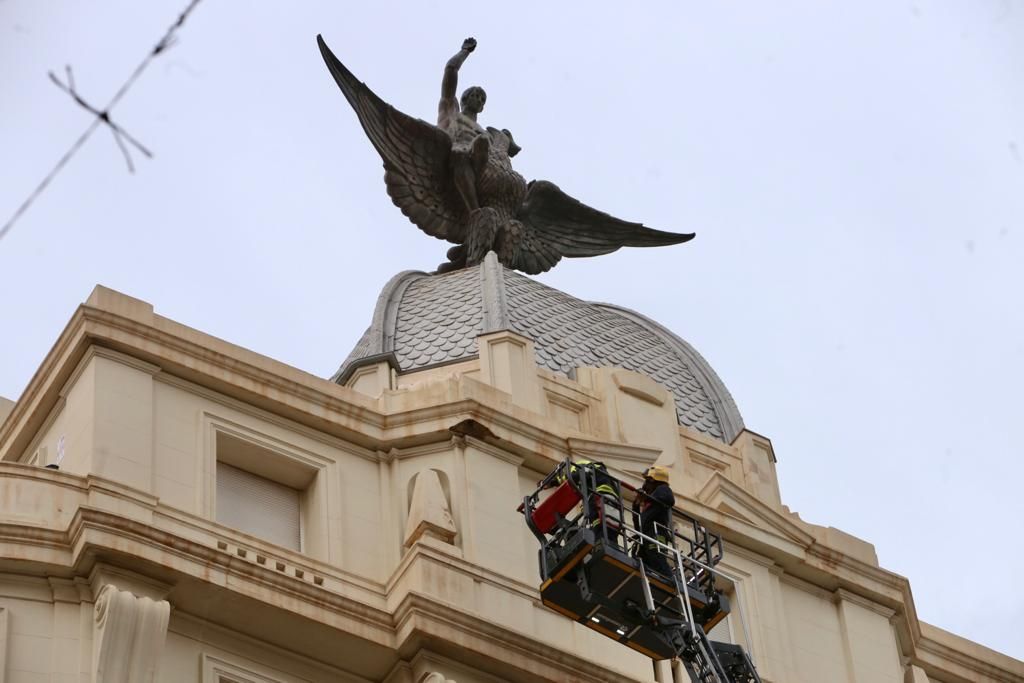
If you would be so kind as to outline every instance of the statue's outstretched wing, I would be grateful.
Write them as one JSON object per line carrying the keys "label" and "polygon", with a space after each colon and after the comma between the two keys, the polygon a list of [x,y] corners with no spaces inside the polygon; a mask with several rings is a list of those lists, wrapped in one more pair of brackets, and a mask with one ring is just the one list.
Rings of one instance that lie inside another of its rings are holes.
{"label": "statue's outstretched wing", "polygon": [[449,163],[451,140],[447,133],[431,124],[404,114],[382,100],[360,81],[342,64],[318,34],[317,40],[323,59],[342,92],[355,112],[363,129],[384,162],[387,191],[393,202],[412,222],[429,235],[458,243],[464,241],[464,207],[450,178]]}
{"label": "statue's outstretched wing", "polygon": [[567,257],[588,257],[610,253],[624,246],[647,247],[670,245],[685,242],[693,238],[695,233],[680,234],[651,229],[639,223],[625,221],[587,206],[563,192],[552,182],[539,180],[530,182],[526,197],[517,218],[535,233],[536,239],[524,242],[522,247],[537,254],[519,254],[517,260],[527,265],[539,265],[541,270],[524,270],[528,272],[542,272],[556,264],[558,257],[552,261],[551,252]]}

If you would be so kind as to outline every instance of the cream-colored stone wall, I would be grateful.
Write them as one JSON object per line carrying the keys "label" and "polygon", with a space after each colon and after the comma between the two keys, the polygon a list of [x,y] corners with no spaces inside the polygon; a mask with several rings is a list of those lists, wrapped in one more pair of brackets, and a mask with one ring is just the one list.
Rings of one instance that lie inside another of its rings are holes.
{"label": "cream-colored stone wall", "polygon": [[[572,456],[601,460],[629,482],[655,461],[669,468],[680,505],[726,539],[722,584],[735,607],[720,632],[750,652],[765,683],[1024,681],[1024,664],[917,621],[907,581],[880,568],[871,545],[838,530],[806,523],[782,505],[770,440],[745,430],[730,445],[677,425],[670,394],[648,377],[612,368],[578,368],[576,382],[535,367],[531,342],[506,331],[485,336],[479,358],[404,376],[383,361],[354,374],[343,388],[156,316],[148,304],[99,289],[78,313],[0,429],[0,683],[134,679],[163,681],[350,681],[431,682],[684,680],[680,667],[651,660],[543,607],[538,600],[537,544],[515,509],[557,461]],[[303,547],[293,551],[217,523],[217,459],[299,490]],[[59,470],[45,469],[62,455]]]}
{"label": "cream-colored stone wall", "polygon": [[836,607],[827,594],[818,593],[811,587],[801,588],[787,582],[782,585],[783,603],[787,608],[785,615],[793,651],[794,673],[795,680],[801,683],[829,680],[848,680],[847,663],[844,654],[844,640]]}
{"label": "cream-colored stone wall", "polygon": [[7,648],[0,659],[5,662],[4,683],[24,683],[50,680],[53,674],[60,675],[53,680],[79,680],[79,674],[87,672],[90,661],[87,656],[91,648],[91,611],[86,608],[84,616],[78,604],[54,601],[54,592],[46,579],[21,575],[0,575],[3,588],[0,594],[0,633],[6,631],[6,640],[0,640],[0,650]]}
{"label": "cream-colored stone wall", "polygon": [[221,675],[233,681],[263,683],[270,681],[285,683],[364,683],[370,679],[352,675],[341,668],[322,665],[278,647],[274,643],[246,637],[194,617],[174,616],[171,621],[165,645],[161,654],[159,683],[220,683]]}

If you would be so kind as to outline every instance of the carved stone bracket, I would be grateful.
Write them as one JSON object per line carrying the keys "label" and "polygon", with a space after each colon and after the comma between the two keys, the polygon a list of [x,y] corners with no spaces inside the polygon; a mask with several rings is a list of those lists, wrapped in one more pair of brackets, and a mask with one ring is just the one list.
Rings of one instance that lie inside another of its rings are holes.
{"label": "carved stone bracket", "polygon": [[94,649],[92,683],[151,683],[156,680],[157,663],[164,644],[171,605],[165,600],[156,601],[148,597],[139,597],[128,591],[120,590],[111,584],[103,585],[95,604]]}

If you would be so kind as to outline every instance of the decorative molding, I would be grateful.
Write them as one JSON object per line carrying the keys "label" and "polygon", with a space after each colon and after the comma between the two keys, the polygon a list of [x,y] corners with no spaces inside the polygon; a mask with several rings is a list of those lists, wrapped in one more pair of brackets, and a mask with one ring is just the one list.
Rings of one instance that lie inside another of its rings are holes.
{"label": "decorative molding", "polygon": [[158,662],[164,645],[170,610],[169,602],[135,596],[132,592],[118,590],[113,584],[106,584],[100,591],[94,609],[93,663],[92,676],[93,683],[153,683],[156,679]]}
{"label": "decorative molding", "polygon": [[161,367],[131,355],[103,346],[93,345],[88,350],[86,356],[98,357],[107,359],[133,368],[150,375],[156,375],[162,372]]}
{"label": "decorative molding", "polygon": [[402,448],[395,448],[383,456],[384,462],[390,462],[392,459],[403,460],[419,457],[451,452],[454,447],[453,441],[463,437],[455,435],[450,435],[449,438],[420,445]]}
{"label": "decorative molding", "polygon": [[[958,673],[966,680],[974,680],[990,678],[994,681],[1017,683],[1024,678],[1024,665],[1021,661],[972,642],[924,622],[916,622],[917,629],[913,662],[928,671],[935,669],[945,674],[956,666],[963,670]],[[953,643],[962,643],[968,646],[973,652],[957,649]]]}
{"label": "decorative molding", "polygon": [[355,359],[350,362],[337,374],[331,380],[340,385],[346,385],[358,369],[359,370],[373,366],[383,362],[387,364],[391,370],[397,373],[401,371],[397,357],[393,351],[386,351],[386,352],[374,354]]}
{"label": "decorative molding", "polygon": [[662,453],[661,449],[643,446],[632,445],[573,437],[568,437],[566,441],[570,454],[576,456],[591,457],[597,460],[604,458],[610,458],[622,461],[633,462],[638,465],[647,466],[653,463]]}
{"label": "decorative molding", "polygon": [[50,576],[46,578],[51,588],[54,602],[60,602],[78,604],[82,601],[78,583],[74,580],[70,579],[64,579]]}
{"label": "decorative molding", "polygon": [[771,440],[767,437],[745,427],[738,432],[729,445],[735,447],[740,438],[747,434],[754,445],[764,450],[769,456],[772,463],[778,463]]}
{"label": "decorative molding", "polygon": [[[197,509],[210,519],[215,519],[216,504],[217,434],[222,433],[266,451],[275,459],[286,463],[288,467],[311,473],[311,479],[302,489],[303,493],[318,485],[329,487],[328,480],[337,463],[331,458],[293,444],[211,412],[204,410],[200,412],[200,434],[203,442],[200,457],[201,466],[196,470],[196,492],[200,498]],[[326,526],[328,517],[327,496],[322,496],[316,509],[317,523]],[[314,520],[302,519],[302,529],[306,528]],[[248,466],[237,465],[248,471]],[[256,475],[265,476],[256,471]]]}
{"label": "decorative molding", "polygon": [[717,509],[724,504],[750,520],[751,524],[763,530],[805,547],[811,546],[815,540],[813,535],[797,525],[726,477],[720,472],[715,472],[696,495],[697,500],[710,507]]}
{"label": "decorative molding", "polygon": [[617,370],[612,373],[613,381],[620,391],[658,407],[664,406],[666,402],[672,395],[669,390],[654,380],[637,372],[624,370]]}
{"label": "decorative molding", "polygon": [[243,441],[251,443],[263,449],[274,453],[311,469],[321,469],[330,465],[335,462],[332,458],[299,446],[292,442],[277,438],[264,432],[209,411],[204,410],[200,412],[204,430],[211,429],[215,432],[224,433]]}
{"label": "decorative molding", "polygon": [[65,399],[70,389],[78,380],[90,362],[97,357],[108,359],[136,369],[152,376],[158,375],[161,371],[160,367],[124,353],[106,347],[90,344],[85,350],[83,355],[59,390],[59,396]]}
{"label": "decorative molding", "polygon": [[778,577],[780,584],[787,585],[793,588],[804,592],[824,601],[835,602],[836,598],[835,591],[831,591],[809,582],[791,574],[783,572]]}
{"label": "decorative molding", "polygon": [[536,604],[541,604],[536,585],[525,583],[476,564],[457,555],[446,546],[419,544],[409,550],[402,558],[398,566],[389,578],[385,590],[389,594],[409,572],[417,561],[427,561],[436,563],[473,580],[488,585]]}
{"label": "decorative molding", "polygon": [[260,666],[261,673],[253,670],[254,663],[248,663],[244,666],[204,652],[200,655],[201,669],[201,683],[305,683],[309,680],[292,677],[280,677],[279,673],[275,671],[273,676],[269,675],[269,668]]}
{"label": "decorative molding", "polygon": [[[573,399],[588,404],[603,402],[602,393],[593,387],[581,383],[577,380],[543,366],[537,365],[537,373],[544,383],[552,385],[560,392],[565,392],[577,398]],[[572,371],[575,375],[577,369],[573,367]]]}
{"label": "decorative molding", "polygon": [[552,407],[556,407],[576,416],[576,431],[587,433],[591,431],[590,410],[589,404],[569,397],[550,388],[542,385],[542,390],[546,404],[547,416],[558,421],[556,416],[552,414]]}
{"label": "decorative molding", "polygon": [[[459,675],[468,667],[464,664],[426,648],[422,648],[409,660],[410,666],[424,670],[445,670],[452,674]],[[466,677],[477,683],[507,683],[507,679],[501,679],[475,667],[469,667],[472,672],[466,672]],[[455,681],[460,680],[456,677]]]}
{"label": "decorative molding", "polygon": [[887,620],[891,619],[896,615],[896,611],[880,604],[867,598],[851,592],[842,588],[835,590],[831,597],[833,601],[837,604],[844,602],[848,602],[869,610],[883,617]]}
{"label": "decorative molding", "polygon": [[[454,641],[464,646],[448,654],[467,657],[455,660],[478,670],[482,670],[502,680],[518,680],[525,677],[534,680],[575,681],[579,683],[617,683],[623,680],[622,672],[597,664],[582,654],[557,647],[538,635],[515,631],[446,603],[442,605],[425,595],[411,591],[399,603],[395,611],[396,631],[406,637],[396,645],[399,652],[411,642]],[[518,674],[513,678],[511,672]]]}
{"label": "decorative molding", "polygon": [[140,597],[146,597],[154,601],[164,600],[173,588],[170,584],[158,581],[129,570],[114,566],[104,562],[97,562],[93,567],[85,583],[90,589],[89,600],[97,601],[104,587],[111,585],[120,590],[129,592]]}
{"label": "decorative molding", "polygon": [[733,463],[727,462],[715,456],[700,452],[687,446],[686,452],[689,457],[694,463],[708,468],[715,472],[722,472],[726,477],[731,470]]}
{"label": "decorative molding", "polygon": [[204,654],[227,663],[245,667],[256,662],[242,653],[256,653],[275,664],[271,673],[281,676],[280,669],[285,668],[289,671],[301,672],[301,676],[316,681],[329,681],[333,683],[369,683],[367,679],[343,670],[335,666],[303,656],[287,648],[257,637],[226,627],[202,617],[173,609],[167,632],[206,643],[216,643],[220,653],[200,653],[199,659],[202,664]]}
{"label": "decorative molding", "polygon": [[376,461],[377,452],[278,415],[171,374],[161,372],[155,377],[156,381],[204,398],[245,415],[287,430],[341,451],[371,461]]}
{"label": "decorative molding", "polygon": [[371,351],[380,353],[393,350],[399,304],[405,290],[415,281],[428,275],[424,272],[418,271],[403,271],[392,278],[381,291],[374,312],[371,324]]}
{"label": "decorative molding", "polygon": [[384,678],[382,683],[413,683],[413,677],[414,675],[413,668],[410,662],[404,660],[400,660],[394,664],[389,672]]}
{"label": "decorative molding", "polygon": [[929,679],[924,670],[917,666],[913,665],[907,665],[905,669],[904,683],[929,683]]}
{"label": "decorative molding", "polygon": [[487,442],[469,435],[463,435],[465,442],[465,447],[471,447],[512,465],[518,468],[522,466],[525,460],[523,457],[505,450],[499,447]]}

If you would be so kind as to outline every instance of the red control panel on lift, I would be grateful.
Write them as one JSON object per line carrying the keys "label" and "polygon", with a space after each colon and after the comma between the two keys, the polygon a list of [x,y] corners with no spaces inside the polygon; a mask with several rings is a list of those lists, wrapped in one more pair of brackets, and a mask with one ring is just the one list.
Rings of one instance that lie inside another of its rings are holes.
{"label": "red control panel on lift", "polygon": [[555,489],[553,493],[549,496],[534,509],[532,516],[532,522],[540,533],[549,534],[555,526],[559,516],[565,517],[582,500],[579,494],[568,481],[564,481]]}

